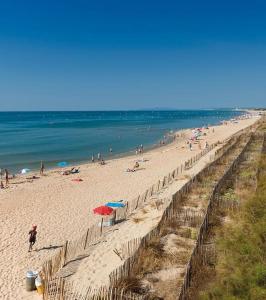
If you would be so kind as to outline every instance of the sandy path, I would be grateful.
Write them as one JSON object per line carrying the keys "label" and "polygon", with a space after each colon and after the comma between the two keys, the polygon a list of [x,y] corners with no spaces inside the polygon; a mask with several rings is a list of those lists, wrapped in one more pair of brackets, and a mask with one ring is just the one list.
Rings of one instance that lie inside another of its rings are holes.
{"label": "sandy path", "polygon": [[[126,157],[110,161],[104,166],[87,164],[81,165],[81,171],[80,175],[63,176],[50,171],[48,175],[31,183],[16,184],[5,190],[0,190],[0,299],[32,299],[32,294],[24,292],[24,278],[27,270],[39,268],[44,260],[53,254],[55,248],[61,245],[67,239],[74,239],[84,232],[89,225],[95,222],[95,218],[91,212],[92,208],[108,201],[124,199],[131,200],[176,167],[185,160],[199,152],[198,147],[191,151],[182,147],[185,143],[179,144],[175,141],[167,146],[153,150],[143,155],[148,161],[141,164],[142,170],[132,173],[124,172],[129,167],[133,167],[136,156]],[[217,126],[214,133],[209,129],[206,138],[210,144],[216,141],[224,139],[255,122],[256,118],[243,120],[236,124]],[[28,238],[27,234],[33,222],[38,224],[38,239],[37,246],[39,250],[28,254]],[[85,181],[78,183],[70,181],[77,176]],[[51,248],[46,250],[42,247]]]}

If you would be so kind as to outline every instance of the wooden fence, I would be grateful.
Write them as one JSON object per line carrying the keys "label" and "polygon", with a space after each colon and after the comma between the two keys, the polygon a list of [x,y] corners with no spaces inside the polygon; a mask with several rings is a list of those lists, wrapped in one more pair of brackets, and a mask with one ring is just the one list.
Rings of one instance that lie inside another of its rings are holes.
{"label": "wooden fence", "polygon": [[[146,245],[153,238],[159,235],[161,229],[167,221],[179,218],[180,208],[180,201],[193,187],[193,186],[201,176],[212,171],[212,167],[217,163],[236,145],[239,140],[239,137],[234,140],[234,143],[231,143],[230,147],[226,147],[225,151],[221,155],[214,161],[195,176],[181,188],[178,192],[173,195],[171,200],[167,208],[165,209],[160,221],[157,226],[153,230],[143,237],[136,252],[130,257],[126,260],[124,264],[110,274],[110,278],[111,286],[118,286],[122,278],[126,278],[131,276],[135,273],[134,266],[138,265],[138,261],[142,255]],[[208,208],[207,212],[209,216],[210,207]],[[201,230],[198,235],[201,236]],[[217,190],[217,187],[213,188]],[[219,184],[217,182],[216,186]],[[200,228],[202,228],[202,224]]]}
{"label": "wooden fence", "polygon": [[181,300],[187,299],[188,290],[191,284],[193,269],[197,269],[198,266],[208,263],[208,257],[206,251],[206,246],[204,242],[206,238],[210,219],[213,214],[213,210],[220,205],[218,195],[220,194],[221,190],[228,179],[232,174],[238,164],[244,159],[245,153],[250,144],[253,140],[254,136],[252,135],[240,153],[234,161],[224,173],[220,180],[216,184],[213,189],[210,197],[207,210],[202,223],[200,227],[196,245],[187,266],[182,288],[179,298]]}
{"label": "wooden fence", "polygon": [[[110,279],[111,285],[116,286],[122,278],[128,277],[134,273],[134,265],[137,265],[138,260],[141,256],[146,244],[150,241],[153,237],[158,236],[161,227],[167,220],[171,219],[176,218],[178,214],[176,208],[180,206],[178,204],[181,198],[190,191],[194,184],[200,176],[204,175],[207,172],[211,172],[212,168],[225,155],[239,142],[239,137],[231,143],[225,147],[224,151],[219,151],[220,156],[211,164],[200,172],[186,184],[174,195],[172,200],[169,205],[165,210],[160,222],[157,227],[147,234],[141,241],[138,249],[133,256],[128,259],[125,263],[112,273],[110,275]],[[213,189],[212,195],[209,202],[210,203],[208,207],[207,212],[204,218],[204,221],[200,228],[196,250],[194,250],[193,253],[197,251],[204,254],[207,246],[202,244],[203,238],[203,234],[204,230],[206,230],[212,206],[212,200],[216,194],[217,190],[220,189],[224,181],[239,162],[242,158],[243,154],[251,141],[251,137],[239,155],[232,164]],[[189,266],[192,264],[189,262],[185,277],[184,282],[180,296],[180,299],[184,299],[183,296],[188,286],[190,270]],[[208,259],[206,255],[201,256],[204,261]],[[192,255],[192,261],[194,255]]]}
{"label": "wooden fence", "polygon": [[[47,300],[70,299],[140,299],[134,294],[129,295],[118,289],[115,290],[106,288],[96,292],[89,287],[85,288],[82,292],[74,292],[75,288],[68,282],[61,278],[55,277],[56,273],[72,259],[76,257],[89,247],[101,240],[103,236],[110,228],[101,226],[97,223],[88,229],[80,238],[75,241],[67,241],[59,251],[49,260],[44,263],[42,269],[42,273],[44,274],[45,288],[43,299]],[[125,260],[124,264],[110,274],[110,280],[111,286],[117,286],[121,278],[127,277],[134,272],[134,266],[136,262],[140,257],[145,246],[151,239],[159,234],[161,226],[168,220],[176,216],[176,209],[178,206],[179,199],[189,192],[198,178],[205,172],[209,172],[211,167],[215,165],[228,151],[237,144],[244,131],[250,130],[254,130],[254,124],[247,129],[239,131],[228,140],[225,145],[216,151],[212,161],[207,168],[205,168],[184,185],[171,199],[167,208],[165,209],[158,226],[141,239],[131,241],[127,244],[123,246],[122,259],[129,257]],[[215,143],[178,167],[143,193],[133,200],[126,202],[126,207],[116,210],[116,220],[126,219],[135,210],[143,206],[148,199],[170,184],[181,174],[187,169],[191,168],[198,160],[216,147],[218,143]],[[180,298],[185,293],[188,286],[191,262],[188,266],[182,292]],[[185,218],[189,218],[188,213]],[[202,236],[201,230],[199,236]],[[209,206],[207,212],[209,214]],[[201,228],[205,226],[204,223]]]}
{"label": "wooden fence", "polygon": [[[76,240],[70,241],[66,241],[62,248],[54,255],[51,259],[44,263],[43,270],[44,274],[48,273],[51,278],[54,275],[72,259],[77,256],[90,246],[100,240],[105,232],[109,229],[103,226],[99,226],[99,222],[98,222],[87,229],[86,233],[84,234]],[[162,179],[148,189],[141,195],[132,200],[126,202],[125,208],[120,208],[116,210],[116,221],[122,220],[128,218],[132,213],[134,211],[140,207],[142,207],[149,198],[156,194],[160,191],[165,188],[175,180],[183,173],[185,169],[191,168],[199,159],[205,155],[215,147],[217,143],[210,145],[209,149],[205,149],[189,160],[182,164],[177,168],[171,172]]]}

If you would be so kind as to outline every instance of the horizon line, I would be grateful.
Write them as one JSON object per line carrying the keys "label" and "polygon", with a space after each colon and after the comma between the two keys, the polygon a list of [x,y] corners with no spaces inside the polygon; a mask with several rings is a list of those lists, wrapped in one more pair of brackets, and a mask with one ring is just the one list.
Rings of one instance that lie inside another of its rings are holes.
{"label": "horizon line", "polygon": [[0,110],[0,113],[13,112],[113,112],[128,111],[126,112],[133,111],[180,111],[185,110],[189,111],[202,110],[234,110],[238,111],[250,109],[264,109],[266,108],[258,107],[211,107],[209,108],[153,108],[133,109],[98,109],[78,110],[73,110],[69,109],[65,110],[52,109],[44,110]]}

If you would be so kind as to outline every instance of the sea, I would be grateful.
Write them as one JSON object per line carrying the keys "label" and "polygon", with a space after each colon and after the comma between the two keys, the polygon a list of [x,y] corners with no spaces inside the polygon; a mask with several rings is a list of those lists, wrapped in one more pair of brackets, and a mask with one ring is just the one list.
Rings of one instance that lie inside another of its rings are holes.
{"label": "sea", "polygon": [[155,147],[165,138],[169,137],[170,132],[182,129],[218,124],[223,120],[233,118],[243,113],[242,111],[230,109],[212,110],[168,110],[122,111],[94,111],[18,112],[0,112],[0,168],[7,168],[11,173],[16,173],[25,168],[32,170],[38,169],[42,160],[47,169],[56,167],[58,163],[63,161],[71,165],[90,161],[92,156],[100,153],[106,160],[124,155],[135,153],[137,147],[142,144],[145,150]]}

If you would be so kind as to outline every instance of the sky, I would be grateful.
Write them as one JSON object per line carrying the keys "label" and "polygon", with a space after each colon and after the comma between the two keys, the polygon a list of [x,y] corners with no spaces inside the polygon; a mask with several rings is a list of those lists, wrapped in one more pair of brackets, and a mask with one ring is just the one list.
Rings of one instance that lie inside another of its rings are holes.
{"label": "sky", "polygon": [[266,1],[238,1],[170,0],[158,1],[136,0],[132,1],[102,0],[95,1],[85,0],[8,1],[0,0],[0,111],[9,110],[121,110],[159,108],[191,109],[221,107],[266,107]]}

